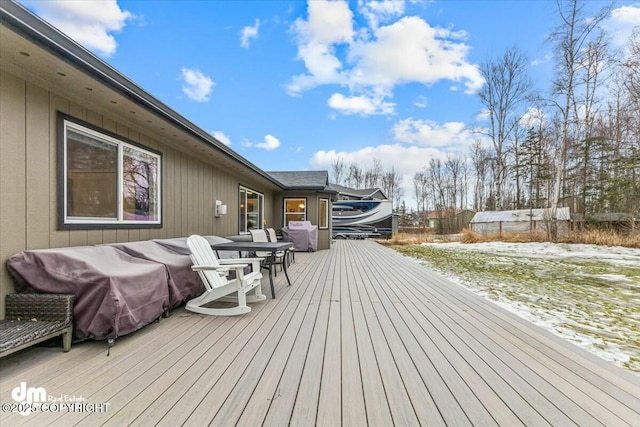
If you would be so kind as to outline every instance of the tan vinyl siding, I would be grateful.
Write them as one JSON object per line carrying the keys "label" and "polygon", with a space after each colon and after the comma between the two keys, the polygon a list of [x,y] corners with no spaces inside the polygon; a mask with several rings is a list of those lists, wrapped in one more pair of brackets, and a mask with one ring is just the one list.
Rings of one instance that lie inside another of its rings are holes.
{"label": "tan vinyl siding", "polygon": [[[0,256],[4,260],[12,254],[26,247],[26,223],[27,219],[26,210],[26,154],[25,145],[26,141],[25,122],[26,86],[25,82],[0,70],[0,221]],[[9,283],[9,276],[5,268],[2,268],[0,274],[2,289],[0,301],[0,313],[4,318],[4,295],[13,287]]]}
{"label": "tan vinyl siding", "polygon": [[[153,137],[142,129],[135,129],[114,117],[107,117],[92,109],[87,108],[58,94],[35,85],[5,70],[0,71],[0,210],[0,318],[4,318],[4,295],[15,290],[5,266],[6,260],[13,254],[26,249],[37,249],[188,236],[195,233],[206,235],[235,235],[238,231],[238,185],[244,185],[263,193],[265,198],[265,217],[273,218],[273,191],[247,178],[240,178],[218,167],[211,161],[189,154],[176,145]],[[58,215],[57,186],[57,141],[58,111],[162,153],[162,228],[148,229],[121,229],[57,230]],[[228,214],[217,219],[214,215],[215,200],[220,200],[228,206]],[[214,149],[203,146],[203,151]]]}

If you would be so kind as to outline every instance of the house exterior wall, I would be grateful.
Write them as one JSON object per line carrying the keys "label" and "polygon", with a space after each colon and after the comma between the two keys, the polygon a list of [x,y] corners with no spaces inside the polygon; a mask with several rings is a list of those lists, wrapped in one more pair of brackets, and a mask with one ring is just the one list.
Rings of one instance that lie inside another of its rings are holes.
{"label": "house exterior wall", "polygon": [[[263,193],[265,198],[264,206],[266,218],[273,218],[273,188],[261,181],[235,175],[221,169],[213,162],[181,150],[168,142],[149,136],[142,127],[135,128],[114,117],[108,117],[52,91],[38,86],[0,68],[0,259],[3,267],[0,273],[0,318],[4,318],[4,296],[13,291],[13,284],[5,267],[6,260],[12,255],[22,250],[64,247],[187,236],[194,233],[206,235],[233,235],[238,233],[238,192],[241,185]],[[58,230],[56,142],[59,111],[60,112],[162,153],[162,224],[161,228],[123,229]],[[215,200],[220,200],[229,207],[227,216],[215,217]]]}
{"label": "house exterior wall", "polygon": [[314,225],[318,225],[319,221],[319,210],[320,198],[329,199],[329,227],[326,229],[318,229],[318,250],[327,249],[331,248],[331,202],[332,194],[329,194],[316,191],[304,191],[292,190],[277,194],[274,198],[273,209],[273,215],[268,217],[268,226],[276,229],[281,229],[284,225],[284,198],[302,198],[306,199],[307,207],[306,215],[308,220]]}

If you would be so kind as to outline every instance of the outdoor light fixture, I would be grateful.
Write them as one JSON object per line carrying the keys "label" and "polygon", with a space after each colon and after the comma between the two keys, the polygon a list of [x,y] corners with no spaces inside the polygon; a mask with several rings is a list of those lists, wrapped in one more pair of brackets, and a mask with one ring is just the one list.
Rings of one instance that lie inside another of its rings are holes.
{"label": "outdoor light fixture", "polygon": [[222,216],[227,214],[227,205],[222,204],[222,201],[216,199],[215,204],[215,216],[218,217]]}

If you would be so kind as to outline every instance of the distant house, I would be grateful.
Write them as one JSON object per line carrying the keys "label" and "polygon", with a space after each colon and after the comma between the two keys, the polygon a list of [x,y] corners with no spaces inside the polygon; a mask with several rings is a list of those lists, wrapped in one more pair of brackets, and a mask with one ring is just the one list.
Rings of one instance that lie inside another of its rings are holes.
{"label": "distant house", "polygon": [[[1,0],[0,8],[0,263],[4,264],[11,255],[27,249],[58,248],[189,236],[193,234],[226,236],[247,233],[250,228],[283,227],[290,218],[303,218],[319,226],[318,249],[330,249],[331,203],[336,193],[328,188],[328,172],[267,173],[177,112],[96,56],[16,2]],[[0,319],[4,316],[4,295],[13,291],[13,284],[6,269],[0,269]]]}
{"label": "distant house", "polygon": [[360,200],[367,199],[386,200],[388,199],[386,195],[381,188],[355,189],[340,185],[336,184],[330,184],[330,188],[336,192],[338,200]]}
{"label": "distant house", "polygon": [[433,229],[437,234],[449,234],[458,233],[469,226],[471,219],[475,216],[475,211],[464,209],[452,209],[443,211],[439,210],[430,212],[428,216],[428,227]]}
{"label": "distant house", "polygon": [[570,229],[570,211],[568,207],[562,207],[556,209],[556,217],[552,219],[552,213],[550,209],[533,209],[498,211],[491,211],[477,212],[471,221],[471,229],[475,232],[482,234],[522,233],[539,232],[547,232],[552,222],[556,222],[558,235],[563,235],[568,233]]}

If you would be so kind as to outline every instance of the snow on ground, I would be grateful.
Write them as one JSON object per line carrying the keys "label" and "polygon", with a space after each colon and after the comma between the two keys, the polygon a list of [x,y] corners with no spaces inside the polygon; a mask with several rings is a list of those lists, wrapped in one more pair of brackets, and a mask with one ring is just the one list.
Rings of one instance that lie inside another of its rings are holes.
{"label": "snow on ground", "polygon": [[[516,314],[563,337],[603,358],[640,374],[640,249],[579,244],[531,243],[494,242],[471,244],[456,243],[423,243],[433,249],[465,253],[464,262],[454,257],[447,263],[431,263],[427,258],[426,263],[454,282],[460,284]],[[506,270],[515,272],[512,277],[501,274]]]}

